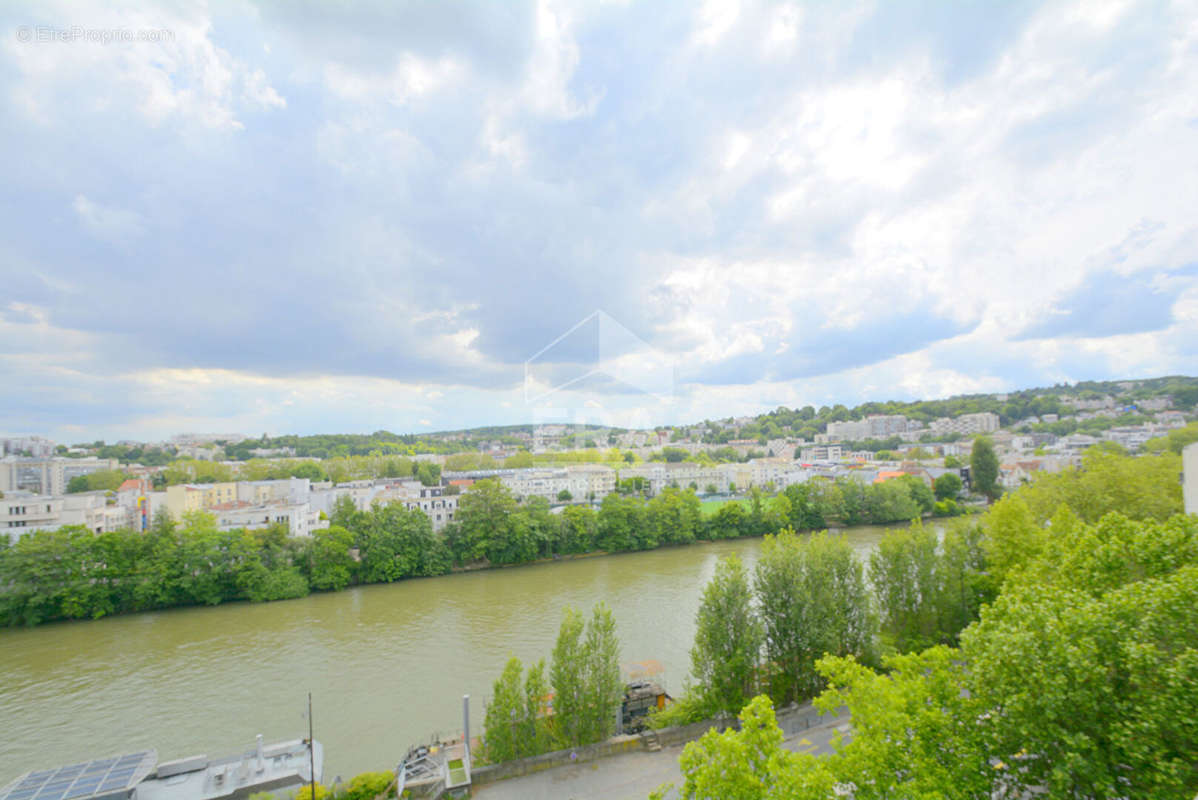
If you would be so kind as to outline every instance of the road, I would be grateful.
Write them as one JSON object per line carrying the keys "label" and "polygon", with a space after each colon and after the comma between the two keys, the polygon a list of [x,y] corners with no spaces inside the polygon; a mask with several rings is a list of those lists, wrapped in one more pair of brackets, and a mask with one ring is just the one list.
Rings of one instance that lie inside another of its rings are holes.
{"label": "road", "polygon": [[[652,790],[665,783],[681,786],[682,776],[677,763],[683,746],[676,746],[654,752],[640,751],[577,765],[565,766],[476,788],[471,796],[485,800],[644,800]],[[819,754],[830,752],[830,741],[837,732],[848,732],[849,726],[848,717],[842,716],[791,735],[784,740],[784,746],[791,750]],[[676,791],[668,797],[678,797]]]}

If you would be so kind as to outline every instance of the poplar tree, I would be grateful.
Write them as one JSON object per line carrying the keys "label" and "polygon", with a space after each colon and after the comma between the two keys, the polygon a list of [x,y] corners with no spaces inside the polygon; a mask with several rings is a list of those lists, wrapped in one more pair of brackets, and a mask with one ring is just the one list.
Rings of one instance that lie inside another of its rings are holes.
{"label": "poplar tree", "polygon": [[729,555],[719,562],[712,580],[707,585],[697,617],[697,630],[691,654],[692,671],[702,703],[712,713],[737,714],[753,695],[757,684],[757,672],[762,641],[761,623],[752,607],[750,586],[746,570],[737,555]]}

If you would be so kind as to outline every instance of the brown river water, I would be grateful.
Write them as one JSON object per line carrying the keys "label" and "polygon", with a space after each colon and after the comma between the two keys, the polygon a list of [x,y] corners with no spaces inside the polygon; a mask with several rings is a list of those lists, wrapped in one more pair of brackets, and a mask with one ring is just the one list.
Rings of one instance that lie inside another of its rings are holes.
{"label": "brown river water", "polygon": [[[550,655],[564,606],[573,605],[587,613],[601,599],[613,608],[625,662],[655,659],[663,665],[666,688],[677,693],[689,671],[689,655],[702,591],[721,555],[738,552],[750,567],[755,562],[762,540],[749,539],[475,572],[368,587],[280,602],[182,609],[22,629],[0,629],[0,787],[25,771],[154,747],[162,760],[202,753],[216,757],[250,748],[259,732],[270,742],[307,735],[306,697],[312,691],[316,736],[325,746],[325,780],[394,767],[410,744],[461,729],[461,695],[470,693],[472,733],[481,732],[485,700],[508,657],[514,654],[527,663]],[[884,533],[881,527],[839,530],[864,558]]]}

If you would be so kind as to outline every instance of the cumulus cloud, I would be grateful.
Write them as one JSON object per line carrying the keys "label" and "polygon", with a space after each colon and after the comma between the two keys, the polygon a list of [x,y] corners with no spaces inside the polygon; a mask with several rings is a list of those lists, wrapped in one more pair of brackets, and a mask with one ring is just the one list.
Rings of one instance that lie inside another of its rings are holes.
{"label": "cumulus cloud", "polygon": [[[170,30],[164,42],[0,43],[5,215],[0,215],[2,368],[31,390],[3,398],[7,412],[43,425],[166,426],[204,415],[180,417],[196,369],[229,398],[266,397],[255,417],[215,403],[212,428],[269,425],[271,414],[300,430],[363,426],[350,398],[327,386],[405,386],[395,414],[370,416],[371,426],[408,429],[523,420],[523,362],[599,308],[678,364],[675,419],[807,402],[931,395],[1097,377],[1192,371],[1198,224],[1190,177],[1198,172],[1198,15],[1184,5],[1007,3],[997,7],[818,6],[745,1],[645,6],[532,0],[472,7],[250,3],[235,8],[123,2],[101,10],[48,2],[4,7],[0,24]],[[155,386],[130,411],[54,397],[102,397],[110,386]],[[598,383],[568,402],[615,408],[620,386]],[[563,349],[547,378],[579,372]]]}

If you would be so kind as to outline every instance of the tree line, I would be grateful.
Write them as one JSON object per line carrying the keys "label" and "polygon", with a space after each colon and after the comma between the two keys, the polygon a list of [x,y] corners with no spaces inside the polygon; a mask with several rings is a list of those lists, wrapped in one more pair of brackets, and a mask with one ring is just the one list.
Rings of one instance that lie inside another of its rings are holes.
{"label": "tree line", "polygon": [[704,516],[695,490],[667,489],[651,499],[630,491],[606,496],[598,509],[572,505],[555,515],[544,498],[530,498],[519,504],[508,488],[493,480],[479,481],[460,500],[456,519],[439,535],[423,512],[383,503],[362,512],[346,497],[334,504],[328,529],[314,531],[310,537],[290,537],[284,525],[257,530],[219,530],[211,514],[194,513],[177,522],[158,514],[146,534],[127,530],[94,534],[79,526],[26,534],[13,543],[0,539],[0,625],[30,625],[52,620],[90,618],[178,606],[287,599],[321,591],[448,573],[456,565],[509,565],[573,554],[645,550],[703,540],[757,536],[787,528],[812,531],[834,523],[852,525],[913,519],[937,506],[934,493],[916,478],[898,478],[872,486],[848,479],[794,485],[773,496],[755,489],[745,501],[727,502],[712,515]]}
{"label": "tree line", "polygon": [[[753,582],[735,561],[723,564],[705,593],[692,659],[695,684],[683,699],[726,711],[743,699],[739,730],[711,731],[681,754],[682,798],[761,798],[1026,797],[1191,798],[1198,786],[1198,517],[1182,515],[1175,453],[1133,458],[1109,450],[1091,449],[1080,468],[1045,476],[1001,499],[974,525],[939,542],[918,527],[888,534],[865,567],[822,536],[804,542],[784,533],[765,546]],[[848,707],[854,734],[823,757],[788,751],[774,715],[774,704],[818,693],[815,705],[829,714]],[[857,636],[853,621],[869,618],[872,608],[875,636]]]}
{"label": "tree line", "polygon": [[0,625],[32,625],[60,619],[83,619],[180,606],[211,605],[236,601],[260,602],[301,597],[312,591],[336,591],[356,583],[383,583],[413,577],[446,574],[452,566],[444,545],[424,513],[395,505],[380,505],[367,512],[342,513],[337,521],[353,525],[352,531],[336,523],[307,537],[290,537],[286,524],[275,524],[261,529],[220,531],[212,514],[191,511],[178,523],[164,511],[156,515],[147,532],[121,530],[96,534],[81,526],[67,526],[55,531],[36,531],[10,543],[7,537],[0,537]]}
{"label": "tree line", "polygon": [[825,532],[804,537],[790,530],[766,536],[755,569],[750,573],[735,555],[722,559],[705,591],[696,622],[697,631],[692,652],[692,680],[675,706],[655,718],[658,726],[689,723],[721,714],[736,715],[756,694],[765,693],[774,703],[787,704],[814,699],[827,685],[816,664],[829,653],[878,667],[884,655],[940,644],[955,644],[960,633],[994,595],[976,529],[962,526],[945,531],[942,538],[916,521],[910,528],[888,532],[867,561],[862,561],[844,538]]}

